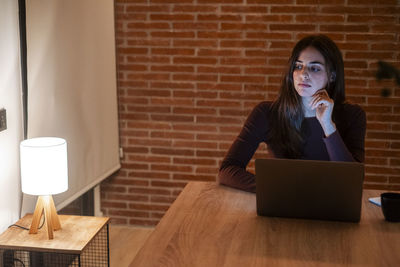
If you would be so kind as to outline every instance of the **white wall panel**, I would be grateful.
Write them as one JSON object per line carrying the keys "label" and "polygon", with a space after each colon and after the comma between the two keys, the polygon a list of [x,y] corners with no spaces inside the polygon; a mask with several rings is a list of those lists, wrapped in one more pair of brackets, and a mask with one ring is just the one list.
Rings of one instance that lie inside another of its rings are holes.
{"label": "white wall panel", "polygon": [[[120,168],[117,105],[115,47],[114,22],[114,5],[112,0],[30,0],[26,2],[27,31],[28,93],[28,138],[43,136],[55,136],[65,138],[68,144],[69,182],[69,190],[59,195],[54,196],[57,209],[62,208]],[[33,210],[35,199],[24,195],[23,212]]]}
{"label": "white wall panel", "polygon": [[0,132],[0,233],[4,231],[8,226],[16,222],[19,218],[21,203],[20,174],[19,167],[19,144],[23,137],[21,87],[20,56],[20,52],[18,12],[18,1],[6,0],[0,2],[0,109],[5,107],[7,114],[7,122],[8,126],[6,130]]}

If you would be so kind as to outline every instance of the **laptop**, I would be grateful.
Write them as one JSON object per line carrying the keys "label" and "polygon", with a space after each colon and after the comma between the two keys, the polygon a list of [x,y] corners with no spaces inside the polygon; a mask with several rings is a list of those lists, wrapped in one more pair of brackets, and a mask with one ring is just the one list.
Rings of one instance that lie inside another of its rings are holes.
{"label": "laptop", "polygon": [[360,222],[362,196],[362,189],[364,177],[364,164],[356,162],[342,162],[307,160],[281,159],[255,159],[256,185],[256,196],[257,214],[261,216],[282,217],[339,221]]}

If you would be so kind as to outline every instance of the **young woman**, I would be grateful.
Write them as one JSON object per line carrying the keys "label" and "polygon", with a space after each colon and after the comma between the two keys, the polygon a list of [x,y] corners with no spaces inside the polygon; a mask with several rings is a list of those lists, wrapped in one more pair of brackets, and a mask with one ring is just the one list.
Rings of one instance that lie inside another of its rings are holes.
{"label": "young woman", "polygon": [[261,142],[265,142],[271,155],[278,158],[308,159],[313,160],[342,161],[364,161],[364,144],[366,125],[365,113],[359,106],[350,104],[345,102],[344,68],[341,52],[333,41],[324,35],[313,35],[304,38],[295,45],[288,63],[288,68],[282,83],[278,98],[273,102],[262,102],[255,107],[247,119],[239,135],[230,148],[220,167],[219,176],[220,183],[226,185],[248,191],[255,192],[255,175],[245,170],[247,165]]}

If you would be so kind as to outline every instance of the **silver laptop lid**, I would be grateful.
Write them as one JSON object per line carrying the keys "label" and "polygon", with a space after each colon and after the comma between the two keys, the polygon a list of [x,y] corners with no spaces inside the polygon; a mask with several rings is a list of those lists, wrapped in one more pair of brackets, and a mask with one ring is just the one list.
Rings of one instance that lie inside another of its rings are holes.
{"label": "silver laptop lid", "polygon": [[258,215],[269,216],[327,220],[349,221],[356,222],[360,221],[361,208],[362,188],[364,176],[364,164],[353,162],[341,162],[285,159],[256,159],[255,163],[256,175],[256,187],[257,209]]}

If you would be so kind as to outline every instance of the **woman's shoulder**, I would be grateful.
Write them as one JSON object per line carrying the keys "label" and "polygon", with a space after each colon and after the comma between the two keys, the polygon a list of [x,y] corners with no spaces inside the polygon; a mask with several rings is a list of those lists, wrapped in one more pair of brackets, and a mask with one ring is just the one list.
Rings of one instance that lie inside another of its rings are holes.
{"label": "woman's shoulder", "polygon": [[257,110],[262,112],[265,113],[269,113],[273,102],[271,101],[263,101],[259,103],[253,108],[253,110]]}
{"label": "woman's shoulder", "polygon": [[346,116],[344,117],[350,116],[354,117],[363,116],[365,117],[365,112],[360,105],[348,102],[346,102],[341,105],[340,106],[338,110],[340,116]]}
{"label": "woman's shoulder", "polygon": [[262,125],[266,126],[269,120],[272,103],[271,101],[263,101],[254,106],[254,107],[249,115],[247,119],[247,123],[249,123],[257,125]]}
{"label": "woman's shoulder", "polygon": [[337,125],[340,128],[351,128],[355,127],[364,128],[366,127],[366,116],[365,112],[360,105],[355,104],[347,102],[343,104],[338,108],[335,116]]}
{"label": "woman's shoulder", "polygon": [[249,117],[253,118],[255,117],[259,118],[262,117],[263,119],[268,118],[271,110],[272,104],[272,102],[270,101],[263,101],[255,105],[250,114]]}

